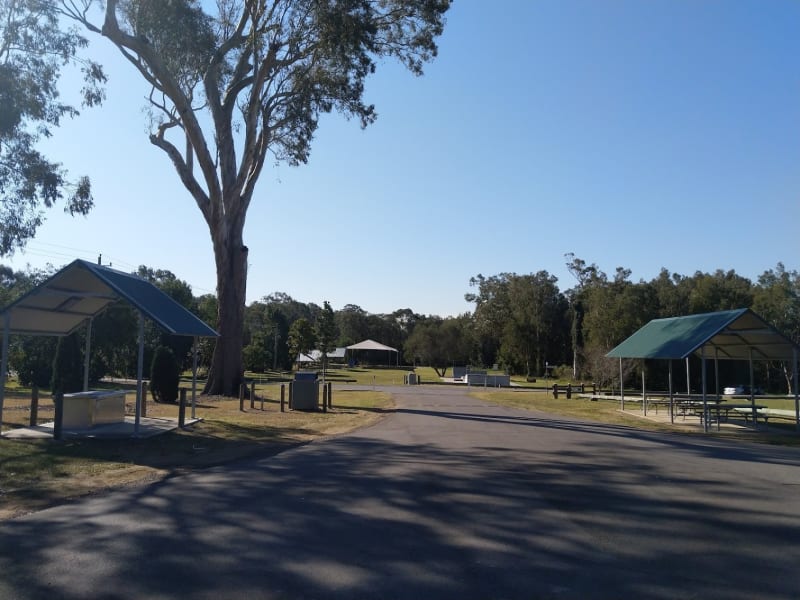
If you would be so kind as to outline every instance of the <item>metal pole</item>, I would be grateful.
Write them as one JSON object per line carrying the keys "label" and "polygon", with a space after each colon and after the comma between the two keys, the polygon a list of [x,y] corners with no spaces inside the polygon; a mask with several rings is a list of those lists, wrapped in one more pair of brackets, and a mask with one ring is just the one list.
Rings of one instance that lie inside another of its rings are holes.
{"label": "metal pole", "polygon": [[669,399],[669,408],[671,421],[674,425],[674,404],[673,381],[673,362],[671,358],[668,362],[668,377]]}
{"label": "metal pole", "polygon": [[[798,354],[797,349],[793,349],[793,381],[794,385],[795,407],[796,425],[796,429],[800,431],[800,386],[798,383]],[[0,401],[0,410],[2,406]]]}
{"label": "metal pole", "polygon": [[90,362],[91,340],[93,318],[89,318],[87,322],[84,363],[84,369],[83,390],[84,392],[89,391],[89,378]]}
{"label": "metal pole", "polygon": [[194,421],[196,417],[196,402],[197,380],[198,356],[198,339],[195,335],[193,339],[193,358],[192,381],[192,389],[191,412],[191,417]]}
{"label": "metal pole", "polygon": [[691,396],[690,381],[690,375],[689,358],[688,355],[685,359],[686,375],[687,395],[687,399]]}
{"label": "metal pole", "polygon": [[701,374],[702,388],[701,392],[702,394],[703,410],[704,432],[708,433],[708,411],[706,391],[706,381],[707,383],[706,374],[706,363],[704,346],[701,349]]}
{"label": "metal pole", "polygon": [[642,381],[642,398],[643,414],[647,417],[646,393],[645,374],[644,362],[643,360],[641,373]]}
{"label": "metal pole", "polygon": [[138,436],[140,421],[142,398],[143,364],[144,358],[144,314],[139,310],[138,350],[137,369],[137,393],[135,411],[134,432],[134,436]]}
{"label": "metal pole", "polygon": [[2,419],[4,399],[4,393],[7,375],[8,362],[9,344],[10,314],[6,312],[3,316],[3,328],[2,351],[2,357],[0,360],[0,432],[2,432]]}
{"label": "metal pole", "polygon": [[719,384],[719,367],[718,354],[719,350],[715,347],[714,363],[715,373],[715,400],[717,411],[717,418],[718,432],[720,429],[720,412],[719,405],[721,400]]}
{"label": "metal pole", "polygon": [[753,350],[751,346],[749,349],[749,366],[750,388],[750,398],[752,410],[753,424],[755,430],[757,427],[757,413],[755,405],[754,390],[754,375],[753,354]]}

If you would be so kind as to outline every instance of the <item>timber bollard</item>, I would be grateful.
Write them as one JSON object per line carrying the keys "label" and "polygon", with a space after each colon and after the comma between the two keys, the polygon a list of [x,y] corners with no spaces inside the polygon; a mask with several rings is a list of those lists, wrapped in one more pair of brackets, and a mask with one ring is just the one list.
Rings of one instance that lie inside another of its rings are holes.
{"label": "timber bollard", "polygon": [[[250,407],[251,409],[255,409],[255,382],[253,381],[250,385]],[[263,408],[263,403],[262,405],[262,410]]]}
{"label": "timber bollard", "polygon": [[39,392],[38,387],[34,383],[31,390],[31,396],[30,419],[29,423],[31,427],[37,426],[38,416]]}
{"label": "timber bollard", "polygon": [[288,386],[288,406],[291,411],[293,407],[292,397],[293,395],[293,384],[290,382]]}
{"label": "timber bollard", "polygon": [[332,409],[332,382],[328,382],[327,384],[328,388],[328,407]]}
{"label": "timber bollard", "polygon": [[325,384],[321,387],[323,387],[322,402],[322,409],[324,413],[327,413],[328,403],[328,389],[327,384]]}
{"label": "timber bollard", "polygon": [[53,435],[55,440],[62,440],[63,408],[63,392],[59,392],[53,397],[54,407],[54,424]]}
{"label": "timber bollard", "polygon": [[239,394],[239,409],[241,412],[245,412],[244,405],[244,398],[246,386],[243,382],[241,385],[240,383]]}
{"label": "timber bollard", "polygon": [[179,423],[179,428],[183,428],[185,424],[185,416],[186,400],[187,390],[184,388],[179,388],[179,415],[178,419]]}
{"label": "timber bollard", "polygon": [[567,399],[571,399],[572,395],[572,388],[571,384],[568,384],[566,387],[566,397]]}
{"label": "timber bollard", "polygon": [[281,412],[285,412],[285,384],[281,384],[280,393],[280,408]]}
{"label": "timber bollard", "polygon": [[558,399],[558,386],[557,384],[553,384],[552,388],[553,390],[553,395],[554,399]]}

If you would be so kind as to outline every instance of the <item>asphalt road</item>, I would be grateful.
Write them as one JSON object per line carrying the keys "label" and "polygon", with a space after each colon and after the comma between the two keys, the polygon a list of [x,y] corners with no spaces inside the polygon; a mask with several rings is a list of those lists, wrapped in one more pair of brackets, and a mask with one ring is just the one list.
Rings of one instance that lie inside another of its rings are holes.
{"label": "asphalt road", "polygon": [[800,597],[800,454],[799,450],[714,441],[700,436],[657,434],[486,405],[453,387],[392,388],[399,409],[378,424],[356,433],[309,444],[269,458],[253,460],[84,500],[0,524],[0,598],[150,598],[411,599],[664,598],[787,599]]}

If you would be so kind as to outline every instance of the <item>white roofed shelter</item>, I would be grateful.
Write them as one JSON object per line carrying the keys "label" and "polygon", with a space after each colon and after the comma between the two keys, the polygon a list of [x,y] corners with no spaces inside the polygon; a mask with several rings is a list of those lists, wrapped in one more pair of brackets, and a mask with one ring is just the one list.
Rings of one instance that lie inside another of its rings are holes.
{"label": "white roofed shelter", "polygon": [[[370,339],[368,339],[361,342],[346,347],[346,350],[353,351],[386,351],[388,353],[394,352],[396,355],[396,364],[399,364],[399,354],[398,350]],[[391,362],[387,360],[387,365]]]}
{"label": "white roofed shelter", "polygon": [[218,337],[217,332],[153,284],[139,277],[82,260],[75,260],[38,286],[2,310],[0,314],[2,321],[2,354],[0,374],[0,424],[1,428],[5,384],[8,367],[9,336],[13,334],[55,336],[67,336],[85,325],[87,329],[84,375],[84,390],[88,390],[88,372],[92,319],[111,304],[121,300],[131,305],[139,314],[137,381],[134,434],[138,435],[142,397],[144,333],[144,318],[148,318],[165,331],[174,335],[189,336],[195,338],[192,404],[192,418],[194,413],[196,399],[197,337]]}

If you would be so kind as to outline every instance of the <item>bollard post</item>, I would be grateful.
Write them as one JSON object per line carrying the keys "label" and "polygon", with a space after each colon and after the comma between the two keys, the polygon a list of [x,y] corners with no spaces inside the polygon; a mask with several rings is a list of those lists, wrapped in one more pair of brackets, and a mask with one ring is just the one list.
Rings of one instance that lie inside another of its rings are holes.
{"label": "bollard post", "polygon": [[53,435],[55,440],[62,440],[63,408],[63,392],[58,392],[53,398],[54,406],[55,410]]}
{"label": "bollard post", "polygon": [[293,394],[293,384],[291,381],[288,386],[288,406],[291,411],[293,408],[293,404],[292,400]]}
{"label": "bollard post", "polygon": [[321,387],[323,387],[322,404],[322,409],[324,413],[327,413],[328,403],[328,391],[327,384],[326,384]]}
{"label": "bollard post", "polygon": [[572,393],[572,388],[571,384],[568,384],[566,388],[566,397],[567,399],[571,399]]}
{"label": "bollard post", "polygon": [[240,383],[239,394],[239,409],[241,412],[245,412],[244,405],[244,394],[246,387],[244,383],[242,383],[241,385]]}
{"label": "bollard post", "polygon": [[280,410],[281,412],[285,412],[285,384],[281,384],[280,389]]}
{"label": "bollard post", "polygon": [[582,383],[580,385],[580,393],[585,393],[585,385],[586,384]]}
{"label": "bollard post", "polygon": [[595,382],[593,382],[592,385],[592,395],[595,396],[597,395],[597,386]]}
{"label": "bollard post", "polygon": [[31,398],[30,419],[29,423],[32,428],[37,425],[38,418],[38,414],[39,394],[38,386],[34,384],[31,390]]}
{"label": "bollard post", "polygon": [[328,407],[332,409],[332,382],[328,382],[327,384],[328,388]]}
{"label": "bollard post", "polygon": [[187,392],[186,388],[179,388],[179,418],[178,416],[179,423],[179,428],[184,428],[185,422],[185,416],[186,400]]}
{"label": "bollard post", "polygon": [[[255,383],[253,380],[250,385],[250,407],[251,409],[255,409]],[[263,405],[262,408],[263,410]]]}
{"label": "bollard post", "polygon": [[558,399],[558,384],[553,384],[553,395],[554,399]]}

